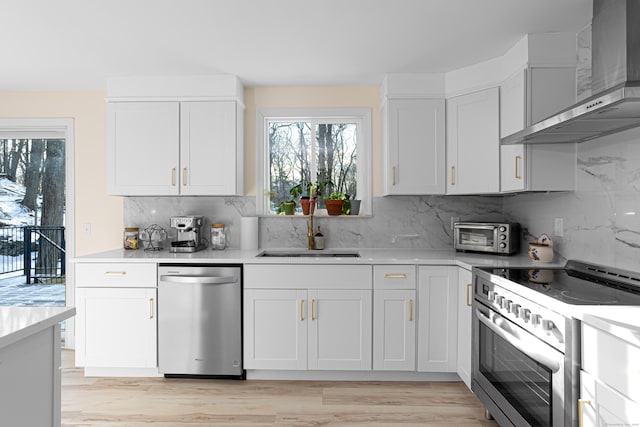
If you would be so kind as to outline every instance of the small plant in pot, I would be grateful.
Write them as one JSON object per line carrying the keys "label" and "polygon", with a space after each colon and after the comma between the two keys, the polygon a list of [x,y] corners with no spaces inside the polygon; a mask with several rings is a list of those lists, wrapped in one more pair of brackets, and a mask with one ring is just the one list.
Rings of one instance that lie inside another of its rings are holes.
{"label": "small plant in pot", "polygon": [[327,210],[328,215],[340,215],[342,214],[344,202],[346,198],[345,194],[341,192],[334,192],[324,198],[324,199]]}
{"label": "small plant in pot", "polygon": [[280,211],[286,215],[295,215],[296,199],[302,194],[302,184],[298,184],[289,190],[291,197],[288,201],[283,201],[280,205]]}
{"label": "small plant in pot", "polygon": [[346,194],[346,199],[343,206],[343,213],[346,215],[359,215],[360,206],[361,204],[361,200],[357,199],[353,196]]}

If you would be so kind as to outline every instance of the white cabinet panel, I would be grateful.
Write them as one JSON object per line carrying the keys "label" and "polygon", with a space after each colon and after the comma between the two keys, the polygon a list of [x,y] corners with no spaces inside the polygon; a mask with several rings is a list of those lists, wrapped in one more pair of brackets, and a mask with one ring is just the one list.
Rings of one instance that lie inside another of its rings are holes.
{"label": "white cabinet panel", "polygon": [[457,372],[457,302],[458,290],[457,267],[441,267],[423,266],[419,268],[418,279],[418,371],[429,372]]}
{"label": "white cabinet panel", "polygon": [[371,326],[372,298],[370,290],[310,290],[308,294],[311,306],[311,311],[308,323],[309,350],[308,369],[341,370],[370,370],[372,357],[371,352],[372,331]]}
{"label": "white cabinet panel", "polygon": [[471,388],[472,341],[472,307],[473,295],[472,272],[463,268],[458,268],[458,313],[457,346],[457,372],[460,377],[465,383],[470,390]]}
{"label": "white cabinet panel", "polygon": [[384,195],[408,195],[445,194],[445,158],[446,150],[445,127],[445,101],[441,99],[389,99],[383,108],[384,178]]}
{"label": "white cabinet panel", "polygon": [[447,160],[448,164],[447,177],[447,194],[470,194],[493,193],[499,192],[500,175],[499,104],[499,89],[496,87],[448,99],[447,104]]}
{"label": "white cabinet panel", "polygon": [[640,424],[640,403],[633,401],[627,397],[608,386],[599,380],[594,376],[583,370],[580,375],[581,387],[580,397],[582,401],[580,410],[582,413],[582,427],[636,426]]}
{"label": "white cabinet panel", "polygon": [[107,104],[108,193],[119,195],[178,195],[179,127],[179,102],[119,102]]}
{"label": "white cabinet panel", "polygon": [[307,309],[306,305],[307,291],[303,290],[278,290],[246,289],[244,297],[244,365],[246,369],[307,369]]}
{"label": "white cabinet panel", "polygon": [[416,290],[375,290],[374,294],[373,357],[373,370],[391,370],[412,371],[416,369],[415,361],[416,355]]}
{"label": "white cabinet panel", "polygon": [[154,263],[79,263],[75,266],[77,287],[157,287],[157,265]]}
{"label": "white cabinet panel", "polygon": [[76,330],[76,362],[79,366],[92,367],[133,368],[152,368],[157,366],[156,288],[76,288],[77,315]]}

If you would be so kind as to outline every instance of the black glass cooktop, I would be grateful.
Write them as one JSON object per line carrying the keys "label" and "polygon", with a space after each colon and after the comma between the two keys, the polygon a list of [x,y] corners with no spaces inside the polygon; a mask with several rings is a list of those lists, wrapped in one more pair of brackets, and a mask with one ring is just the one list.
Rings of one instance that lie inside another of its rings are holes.
{"label": "black glass cooktop", "polygon": [[576,270],[564,268],[483,268],[481,269],[495,275],[506,278],[518,284],[565,303],[575,305],[640,305],[640,284],[626,283],[627,279],[615,280],[603,278],[598,275],[592,275]]}

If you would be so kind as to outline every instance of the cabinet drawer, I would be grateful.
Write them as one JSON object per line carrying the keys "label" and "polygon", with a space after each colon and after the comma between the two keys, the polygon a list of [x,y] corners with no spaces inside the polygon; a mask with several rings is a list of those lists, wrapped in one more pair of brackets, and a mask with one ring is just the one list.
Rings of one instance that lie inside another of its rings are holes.
{"label": "cabinet drawer", "polygon": [[113,286],[132,287],[155,287],[157,284],[157,268],[155,263],[81,263],[76,265],[76,287],[109,287]]}
{"label": "cabinet drawer", "polygon": [[270,264],[268,265],[245,265],[244,272],[244,288],[301,289],[372,289],[371,266],[367,265],[338,265]]}
{"label": "cabinet drawer", "polygon": [[640,367],[637,362],[640,358],[640,347],[606,332],[583,323],[582,328],[582,369],[588,372],[603,382],[635,401],[640,402]]}
{"label": "cabinet drawer", "polygon": [[416,289],[416,267],[412,265],[378,265],[373,267],[374,289],[386,289],[390,290],[397,289],[408,289],[406,290]]}

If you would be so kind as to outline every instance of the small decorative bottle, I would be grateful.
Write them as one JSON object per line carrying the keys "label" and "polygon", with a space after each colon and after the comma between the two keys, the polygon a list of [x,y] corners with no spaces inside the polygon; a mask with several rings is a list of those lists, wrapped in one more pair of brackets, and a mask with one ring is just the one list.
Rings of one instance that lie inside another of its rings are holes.
{"label": "small decorative bottle", "polygon": [[225,224],[219,223],[214,223],[211,227],[211,245],[212,249],[217,250],[224,250],[226,246],[226,239]]}
{"label": "small decorative bottle", "polygon": [[324,237],[320,230],[320,226],[318,226],[317,231],[314,236],[314,245],[315,249],[319,250],[324,249]]}

